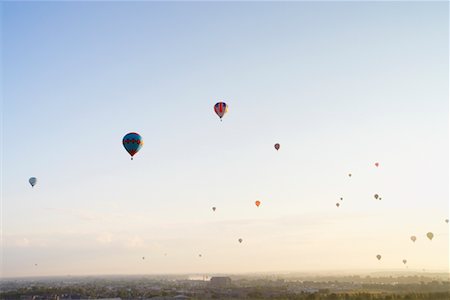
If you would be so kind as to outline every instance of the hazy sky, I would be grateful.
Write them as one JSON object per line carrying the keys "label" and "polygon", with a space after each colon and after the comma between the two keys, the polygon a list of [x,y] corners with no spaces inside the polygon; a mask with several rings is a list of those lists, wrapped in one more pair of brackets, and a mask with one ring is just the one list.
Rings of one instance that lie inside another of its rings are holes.
{"label": "hazy sky", "polygon": [[[3,276],[148,273],[298,271],[373,269],[405,269],[401,259],[408,259],[409,269],[449,270],[449,227],[444,220],[449,217],[449,132],[448,128],[449,16],[448,3],[402,2],[241,3],[175,2],[170,3],[2,2],[3,144],[2,178]],[[131,130],[141,133],[146,144],[132,162],[122,145],[122,137]],[[212,108],[220,99],[229,103],[229,112],[221,123]],[[33,190],[27,182],[30,176],[38,177],[38,184]],[[428,230],[436,234],[433,241],[426,240]],[[282,145],[279,153],[272,148],[277,141]],[[263,202],[258,209],[254,204],[255,199]],[[408,237],[418,236],[414,245]],[[339,209],[334,204],[344,197]],[[383,200],[373,199],[376,192]]]}

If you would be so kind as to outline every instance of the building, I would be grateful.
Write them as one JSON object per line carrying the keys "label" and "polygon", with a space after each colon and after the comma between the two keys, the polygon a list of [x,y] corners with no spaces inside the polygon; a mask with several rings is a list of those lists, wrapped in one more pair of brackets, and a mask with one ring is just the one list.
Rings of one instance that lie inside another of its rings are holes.
{"label": "building", "polygon": [[211,277],[209,285],[211,286],[209,287],[222,288],[229,287],[231,284],[231,278],[227,277]]}

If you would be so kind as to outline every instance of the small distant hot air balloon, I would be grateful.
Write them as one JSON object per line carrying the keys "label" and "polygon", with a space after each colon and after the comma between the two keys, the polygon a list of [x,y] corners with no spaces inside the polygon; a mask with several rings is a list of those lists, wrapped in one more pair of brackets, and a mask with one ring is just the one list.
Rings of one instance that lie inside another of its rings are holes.
{"label": "small distant hot air balloon", "polygon": [[145,260],[145,257],[142,257],[142,260]]}
{"label": "small distant hot air balloon", "polygon": [[255,204],[258,208],[259,207],[261,203],[258,199],[256,202],[255,200]]}
{"label": "small distant hot air balloon", "polygon": [[375,164],[376,167],[379,167],[379,163],[377,161]]}
{"label": "small distant hot air balloon", "polygon": [[280,144],[278,143],[277,142],[274,146],[274,148],[278,151],[280,148]]}
{"label": "small distant hot air balloon", "polygon": [[340,200],[343,201],[343,197],[341,197]]}
{"label": "small distant hot air balloon", "polygon": [[414,242],[415,242],[417,238],[416,239],[416,235],[415,237],[414,235],[409,238]]}
{"label": "small distant hot air balloon", "polygon": [[215,113],[219,116],[221,121],[222,121],[223,116],[228,112],[228,105],[224,102],[219,102],[214,105],[214,109]]}
{"label": "small distant hot air balloon", "polygon": [[37,182],[37,178],[33,177],[31,177],[30,179],[29,177],[29,182],[32,187],[34,187],[35,186]]}
{"label": "small distant hot air balloon", "polygon": [[434,236],[435,235],[431,232],[429,232],[425,235],[429,238],[428,239],[432,240]]}
{"label": "small distant hot air balloon", "polygon": [[129,132],[131,133],[126,134],[123,139],[123,145],[128,153],[131,155],[131,160],[133,160],[133,156],[141,149],[144,144],[142,137],[137,133],[133,132]]}
{"label": "small distant hot air balloon", "polygon": [[379,195],[377,194],[375,194],[374,197],[375,199],[379,199]]}
{"label": "small distant hot air balloon", "polygon": [[199,257],[202,257],[202,254],[199,254]]}
{"label": "small distant hot air balloon", "polygon": [[377,254],[379,255],[376,255],[376,258],[379,260],[381,260],[381,255]]}
{"label": "small distant hot air balloon", "polygon": [[349,173],[348,176],[351,177],[352,175],[353,174]]}
{"label": "small distant hot air balloon", "polygon": [[239,243],[242,243],[243,239],[241,238],[238,239]]}
{"label": "small distant hot air balloon", "polygon": [[445,219],[445,222],[448,223],[449,223],[449,219]]}
{"label": "small distant hot air balloon", "polygon": [[215,211],[216,211],[216,207],[212,207],[212,210]]}
{"label": "small distant hot air balloon", "polygon": [[408,263],[407,262],[406,258],[405,260],[404,258],[402,262],[404,263],[402,264],[404,264]]}
{"label": "small distant hot air balloon", "polygon": [[38,266],[38,264],[33,264],[36,266]]}
{"label": "small distant hot air balloon", "polygon": [[340,205],[340,203],[336,203],[336,206],[339,207]]}

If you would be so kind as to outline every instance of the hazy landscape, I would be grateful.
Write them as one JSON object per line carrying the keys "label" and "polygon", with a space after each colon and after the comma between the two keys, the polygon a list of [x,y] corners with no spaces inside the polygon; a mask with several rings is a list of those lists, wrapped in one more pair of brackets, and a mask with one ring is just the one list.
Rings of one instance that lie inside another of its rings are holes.
{"label": "hazy landscape", "polygon": [[98,299],[106,298],[123,299],[362,299],[425,299],[448,300],[450,296],[450,284],[448,274],[444,273],[385,272],[372,274],[341,276],[310,275],[297,273],[275,274],[214,275],[212,278],[229,278],[231,281],[215,284],[210,275],[195,274],[187,275],[159,275],[107,276],[90,276],[86,277],[72,276],[12,279],[4,279],[1,283],[2,292],[1,299]]}

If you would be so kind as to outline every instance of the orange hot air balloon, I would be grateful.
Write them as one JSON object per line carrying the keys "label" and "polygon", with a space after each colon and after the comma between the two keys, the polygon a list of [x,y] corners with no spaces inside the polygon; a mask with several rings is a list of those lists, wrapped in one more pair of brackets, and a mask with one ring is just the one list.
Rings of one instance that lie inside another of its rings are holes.
{"label": "orange hot air balloon", "polygon": [[255,200],[255,204],[258,208],[259,207],[261,203],[258,199],[256,202]]}
{"label": "orange hot air balloon", "polygon": [[277,151],[280,149],[280,144],[278,143],[277,142],[274,146]]}

